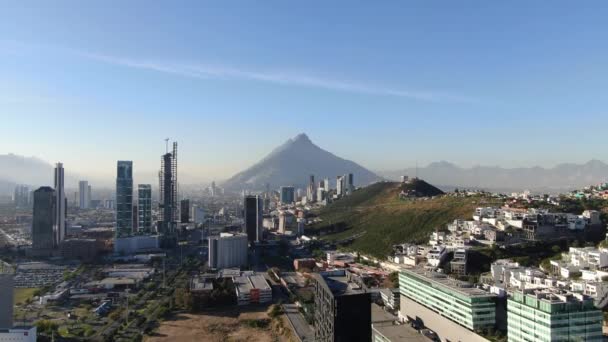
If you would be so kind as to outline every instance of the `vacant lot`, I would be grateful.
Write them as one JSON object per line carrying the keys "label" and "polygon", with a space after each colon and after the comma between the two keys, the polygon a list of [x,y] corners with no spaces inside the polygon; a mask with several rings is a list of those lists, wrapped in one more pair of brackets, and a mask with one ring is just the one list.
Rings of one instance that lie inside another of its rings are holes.
{"label": "vacant lot", "polygon": [[37,288],[15,288],[14,291],[14,304],[24,304],[27,299],[32,298],[34,293],[39,289]]}
{"label": "vacant lot", "polygon": [[[221,342],[227,341],[234,342],[241,341],[256,342],[289,341],[287,337],[277,335],[274,329],[276,321],[271,322],[266,312],[266,308],[236,308],[220,309],[212,312],[197,314],[178,314],[162,322],[160,326],[153,335],[146,338],[146,342],[183,341],[198,341]],[[283,320],[282,316],[276,319]]]}

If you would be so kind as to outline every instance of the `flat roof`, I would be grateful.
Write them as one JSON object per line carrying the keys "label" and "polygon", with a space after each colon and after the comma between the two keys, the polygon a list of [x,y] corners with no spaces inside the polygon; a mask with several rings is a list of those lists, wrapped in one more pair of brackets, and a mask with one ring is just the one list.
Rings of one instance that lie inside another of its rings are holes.
{"label": "flat roof", "polygon": [[209,277],[196,277],[192,279],[191,286],[191,290],[197,291],[212,290],[213,290],[213,283]]}
{"label": "flat roof", "polygon": [[252,289],[256,289],[269,290],[271,289],[263,275],[243,275],[241,276],[233,277],[233,281],[238,292],[239,293],[248,292]]}
{"label": "flat roof", "polygon": [[365,293],[360,286],[349,281],[346,276],[339,275],[333,276],[329,275],[323,276],[320,274],[314,274],[312,275],[317,282],[321,284],[321,286],[325,287],[326,291],[331,292],[335,295],[349,295]]}
{"label": "flat roof", "polygon": [[374,332],[383,336],[387,339],[391,341],[399,341],[422,342],[428,342],[429,340],[421,334],[406,324],[400,325],[384,325],[372,324],[372,328]]}
{"label": "flat roof", "polygon": [[392,322],[397,321],[397,317],[387,312],[381,307],[377,304],[373,303],[371,305],[371,321],[373,325],[373,323],[388,322]]}
{"label": "flat roof", "polygon": [[422,268],[402,268],[401,271],[409,274],[427,281],[436,286],[448,289],[468,297],[495,297],[496,295],[485,291],[475,287],[470,283],[451,278],[444,274],[426,270]]}

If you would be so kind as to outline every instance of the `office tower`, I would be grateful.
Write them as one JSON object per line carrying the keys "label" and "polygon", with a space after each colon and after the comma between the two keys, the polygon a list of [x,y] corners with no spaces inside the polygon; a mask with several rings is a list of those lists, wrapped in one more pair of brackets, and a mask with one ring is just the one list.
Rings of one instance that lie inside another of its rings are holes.
{"label": "office tower", "polygon": [[160,213],[159,232],[166,234],[174,233],[177,223],[178,216],[177,195],[177,142],[173,142],[173,151],[170,153],[168,152],[161,157],[161,169],[159,173],[159,205]]}
{"label": "office tower", "polygon": [[190,219],[190,200],[188,199],[184,199],[180,201],[180,219],[181,223],[189,223]]}
{"label": "office tower", "polygon": [[15,187],[13,199],[15,205],[18,207],[24,208],[29,207],[30,203],[30,192],[28,187],[24,185],[18,185]]}
{"label": "office tower", "polygon": [[132,231],[135,232],[139,232],[139,216],[138,205],[134,203],[132,207]]}
{"label": "office tower", "polygon": [[295,188],[291,186],[282,186],[280,189],[280,202],[283,204],[293,204],[295,201]]}
{"label": "office tower", "polygon": [[[4,330],[13,328],[13,298],[14,294],[13,283],[13,271],[11,267],[0,260],[0,333]],[[0,335],[0,340],[4,341],[1,336]]]}
{"label": "office tower", "polygon": [[133,183],[132,172],[133,165],[132,161],[117,161],[116,198],[115,204],[116,210],[116,226],[115,237],[118,238],[130,236],[133,231]]}
{"label": "office tower", "polygon": [[248,239],[246,234],[239,234],[221,233],[221,236],[209,237],[209,263],[208,261],[209,268],[216,269],[221,269],[225,268],[246,266],[247,262],[248,246]]}
{"label": "office tower", "polygon": [[344,179],[343,180],[345,184],[344,188],[347,195],[351,195],[354,190],[354,181],[352,172],[344,175]]}
{"label": "office tower", "polygon": [[195,205],[195,206],[192,207],[192,219],[195,224],[203,224],[205,221],[205,213],[204,208],[200,207]]}
{"label": "office tower", "polygon": [[324,188],[321,187],[317,189],[317,201],[321,201],[325,200],[326,194]]}
{"label": "office tower", "polygon": [[88,183],[88,181],[79,181],[79,207],[82,209],[88,209],[90,205],[90,187]]}
{"label": "office tower", "polygon": [[247,234],[249,242],[258,242],[263,239],[262,234],[263,215],[262,211],[263,207],[262,197],[255,195],[248,195],[244,197],[244,217],[245,233]]}
{"label": "office tower", "polygon": [[47,186],[41,187],[34,192],[33,220],[32,223],[32,248],[36,250],[51,250],[55,245],[55,240],[54,229],[56,210],[56,197],[55,190]]}
{"label": "office tower", "polygon": [[210,193],[211,196],[214,197],[218,195],[217,190],[216,184],[213,180],[209,189]]}
{"label": "office tower", "polygon": [[347,279],[345,271],[343,270],[312,275],[315,291],[314,300],[315,304],[314,319],[314,342],[359,341],[371,341],[371,295],[358,287],[354,287]]}
{"label": "office tower", "polygon": [[307,201],[314,202],[316,199],[315,186],[314,175],[310,175],[309,182],[307,189],[307,193],[306,197]]}
{"label": "office tower", "polygon": [[88,208],[91,208],[92,194],[91,185],[89,184],[87,188],[87,197],[86,199],[88,203]]}
{"label": "office tower", "polygon": [[548,289],[536,289],[516,290],[510,293],[507,303],[507,313],[508,335],[509,341],[603,341],[602,334],[602,324],[603,320],[602,311],[595,307],[593,298],[587,296],[583,294],[570,292],[563,289],[550,288]]}
{"label": "office tower", "polygon": [[324,189],[326,193],[328,193],[330,189],[330,183],[329,178],[325,178],[324,181]]}
{"label": "office tower", "polygon": [[54,233],[55,235],[55,246],[57,246],[65,239],[66,231],[65,221],[67,213],[66,209],[67,207],[67,198],[65,197],[64,186],[64,169],[62,163],[57,163],[54,172],[55,205],[56,210],[55,215]]}
{"label": "office tower", "polygon": [[344,186],[343,177],[341,176],[337,176],[336,187],[336,194],[339,196],[343,195],[344,191]]}
{"label": "office tower", "polygon": [[139,230],[145,232],[151,232],[152,228],[152,203],[151,184],[138,184],[138,212]]}

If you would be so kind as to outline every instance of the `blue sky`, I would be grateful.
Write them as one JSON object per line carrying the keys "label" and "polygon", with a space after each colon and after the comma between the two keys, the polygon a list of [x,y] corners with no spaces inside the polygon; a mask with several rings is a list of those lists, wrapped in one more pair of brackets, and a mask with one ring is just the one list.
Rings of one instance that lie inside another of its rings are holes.
{"label": "blue sky", "polygon": [[576,2],[488,2],[388,1],[373,3],[360,1],[260,2],[247,1],[191,2],[108,1],[100,2],[64,1],[42,2],[21,1],[3,5],[0,15],[0,134],[2,141],[0,152],[36,156],[52,162],[62,160],[71,170],[96,176],[112,176],[117,159],[131,159],[141,172],[157,169],[166,136],[179,141],[181,170],[201,179],[226,178],[256,161],[285,140],[304,131],[321,147],[373,169],[393,169],[445,159],[460,165],[551,166],[561,162],[584,162],[593,158],[608,161],[605,145],[608,101],[608,3],[600,1]]}

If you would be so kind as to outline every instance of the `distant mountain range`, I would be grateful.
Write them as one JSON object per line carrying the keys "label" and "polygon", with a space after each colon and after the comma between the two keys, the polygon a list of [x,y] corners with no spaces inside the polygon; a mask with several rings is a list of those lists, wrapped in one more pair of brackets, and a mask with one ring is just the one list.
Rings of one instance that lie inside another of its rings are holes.
{"label": "distant mountain range", "polygon": [[260,161],[247,169],[238,173],[223,183],[224,188],[235,191],[243,189],[256,190],[264,190],[267,183],[273,188],[285,185],[291,185],[304,188],[307,184],[310,175],[315,175],[315,182],[328,177],[332,183],[332,187],[335,187],[336,176],[348,173],[353,173],[355,185],[367,185],[382,178],[357,163],[339,157],[315,145],[306,134],[300,134],[275,149],[268,155]]}
{"label": "distant mountain range", "polygon": [[585,186],[608,181],[608,165],[598,160],[592,160],[584,164],[576,164],[568,163],[560,164],[552,168],[533,167],[525,168],[505,168],[494,166],[481,166],[470,168],[462,168],[445,161],[432,163],[425,167],[417,168],[408,168],[396,171],[383,171],[377,173],[388,179],[398,180],[401,175],[415,176],[437,185],[444,189],[448,189],[456,187],[462,187],[493,190],[498,191],[521,191],[526,189],[541,192],[556,192],[577,189]]}

